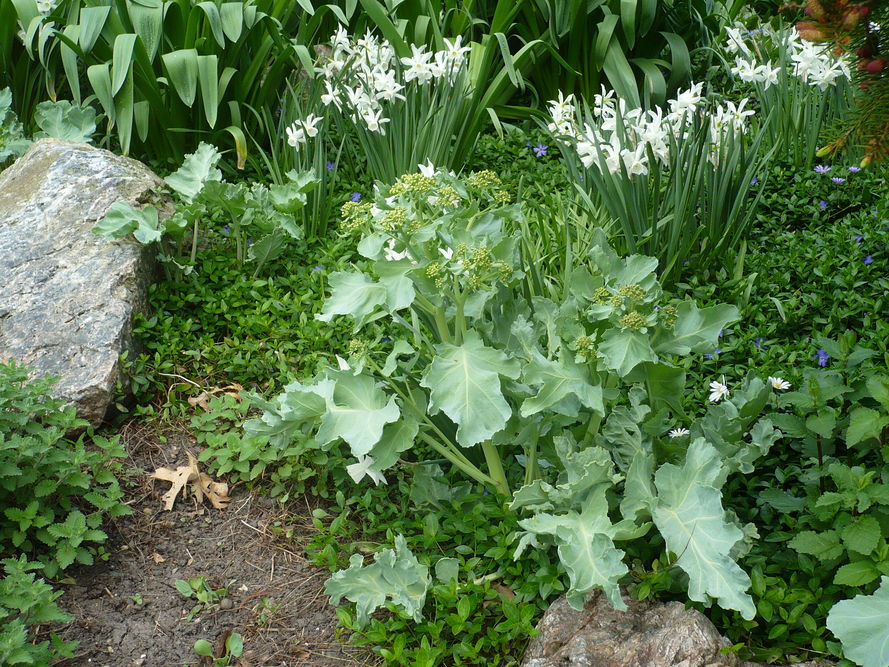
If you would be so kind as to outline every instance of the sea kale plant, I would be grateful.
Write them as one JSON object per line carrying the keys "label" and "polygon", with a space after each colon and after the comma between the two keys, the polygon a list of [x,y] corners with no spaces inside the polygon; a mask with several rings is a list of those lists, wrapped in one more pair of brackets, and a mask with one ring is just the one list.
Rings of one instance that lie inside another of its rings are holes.
{"label": "sea kale plant", "polygon": [[[746,591],[751,581],[734,559],[743,552],[745,531],[722,505],[721,487],[730,473],[748,470],[781,434],[760,414],[773,389],[752,376],[733,389],[715,380],[706,413],[694,422],[684,409],[685,373],[673,363],[679,356],[711,350],[722,328],[739,317],[733,305],[700,308],[691,301],[676,301],[663,292],[655,276],[657,260],[639,255],[619,258],[600,231],[556,299],[530,295],[519,253],[523,212],[491,171],[460,178],[429,167],[377,189],[375,200],[344,206],[344,229],[361,236],[357,249],[368,260],[355,269],[331,274],[332,293],[319,318],[352,317],[356,336],[333,367],[308,380],[292,382],[271,402],[253,397],[264,413],[244,424],[248,433],[286,448],[295,438],[327,451],[344,443],[357,461],[346,468],[356,482],[367,476],[379,484],[401,458],[442,457],[472,480],[489,488],[523,516],[515,558],[530,546],[555,545],[570,581],[569,602],[580,607],[587,591],[603,588],[614,605],[624,608],[618,585],[629,570],[616,543],[639,539],[656,530],[686,576],[691,599],[718,603],[752,618],[755,608]],[[358,555],[347,578],[335,577],[330,591],[340,598],[346,581],[354,587],[349,599],[364,599],[377,585],[416,617],[423,604],[415,581],[398,573],[422,569],[401,546],[398,553],[384,552],[362,580]],[[389,336],[371,340],[359,337],[369,323],[388,318]]]}

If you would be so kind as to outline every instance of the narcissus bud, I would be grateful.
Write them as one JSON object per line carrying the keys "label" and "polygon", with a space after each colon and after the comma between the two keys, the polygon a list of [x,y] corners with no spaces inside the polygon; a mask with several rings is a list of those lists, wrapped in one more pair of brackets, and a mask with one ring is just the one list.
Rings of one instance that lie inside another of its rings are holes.
{"label": "narcissus bud", "polygon": [[873,159],[871,155],[866,155],[862,160],[860,163],[860,168],[864,168],[868,167],[871,163]]}
{"label": "narcissus bud", "polygon": [[828,145],[823,147],[816,152],[816,157],[825,157],[831,154],[834,149],[833,145]]}

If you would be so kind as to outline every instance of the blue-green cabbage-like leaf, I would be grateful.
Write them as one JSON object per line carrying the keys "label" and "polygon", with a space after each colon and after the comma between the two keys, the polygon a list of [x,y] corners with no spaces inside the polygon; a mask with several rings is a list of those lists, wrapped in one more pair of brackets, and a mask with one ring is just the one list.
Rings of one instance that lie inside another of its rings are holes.
{"label": "blue-green cabbage-like leaf", "polygon": [[386,549],[376,554],[374,564],[365,566],[361,554],[352,554],[349,568],[335,573],[325,584],[325,591],[330,597],[331,604],[337,605],[343,597],[355,603],[359,626],[363,627],[368,622],[370,614],[389,600],[417,622],[422,619],[422,610],[431,580],[427,567],[419,562],[407,547],[403,535],[397,535],[395,539],[395,550]]}
{"label": "blue-green cabbage-like leaf", "polygon": [[889,576],[883,576],[879,587],[872,595],[858,595],[851,599],[838,602],[831,609],[827,618],[827,628],[840,639],[845,657],[864,667],[887,667],[889,663]]}
{"label": "blue-green cabbage-like leaf", "polygon": [[723,474],[719,452],[702,438],[697,438],[690,445],[683,465],[665,464],[658,469],[654,477],[659,499],[652,511],[653,520],[665,540],[667,549],[677,555],[676,564],[689,576],[688,595],[694,601],[709,602],[708,596],[714,598],[721,607],[739,611],[745,619],[752,619],[757,611],[747,591],[751,583],[749,577],[730,556],[731,549],[745,536],[740,528],[728,522],[721,501],[721,491],[712,484]]}

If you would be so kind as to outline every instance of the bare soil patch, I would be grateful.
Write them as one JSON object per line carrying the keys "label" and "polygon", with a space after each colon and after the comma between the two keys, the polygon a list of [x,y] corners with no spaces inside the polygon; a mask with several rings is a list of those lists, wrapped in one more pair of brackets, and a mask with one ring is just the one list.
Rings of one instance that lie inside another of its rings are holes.
{"label": "bare soil patch", "polygon": [[[276,523],[304,536],[313,533],[308,503],[296,504],[285,513],[275,501],[235,487],[229,508],[222,510],[197,505],[192,497],[180,498],[172,511],[164,511],[161,499],[170,484],[150,480],[147,474],[159,467],[173,468],[187,464],[187,451],[194,451],[187,433],[166,434],[166,444],[148,427],[130,423],[120,432],[135,471],[126,498],[134,513],[106,526],[108,561],[70,571],[59,605],[76,618],[58,633],[65,639],[80,641],[76,657],[59,663],[67,667],[94,665],[105,667],[207,665],[192,650],[196,639],[207,639],[219,651],[229,633],[239,632],[244,638],[244,654],[235,664],[245,667],[381,665],[381,661],[369,651],[351,646],[336,636],[336,615],[322,589],[328,573],[310,564],[300,548],[276,541],[273,529]],[[174,582],[202,576],[212,589],[227,588],[227,593],[215,604],[193,611],[196,601],[182,596]]]}

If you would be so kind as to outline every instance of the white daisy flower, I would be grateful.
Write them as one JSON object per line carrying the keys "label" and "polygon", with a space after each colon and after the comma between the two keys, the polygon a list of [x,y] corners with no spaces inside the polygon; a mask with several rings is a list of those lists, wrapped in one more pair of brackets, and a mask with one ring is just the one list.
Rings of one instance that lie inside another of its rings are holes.
{"label": "white daisy flower", "polygon": [[716,403],[729,396],[730,392],[725,382],[725,378],[723,375],[722,382],[716,381],[712,381],[709,385],[710,390],[709,401]]}
{"label": "white daisy flower", "polygon": [[768,380],[772,387],[776,390],[783,391],[791,388],[791,384],[783,379],[779,377],[773,377],[769,376]]}
{"label": "white daisy flower", "polygon": [[670,438],[676,438],[684,436],[689,435],[690,432],[687,428],[679,428],[671,429],[668,434]]}

